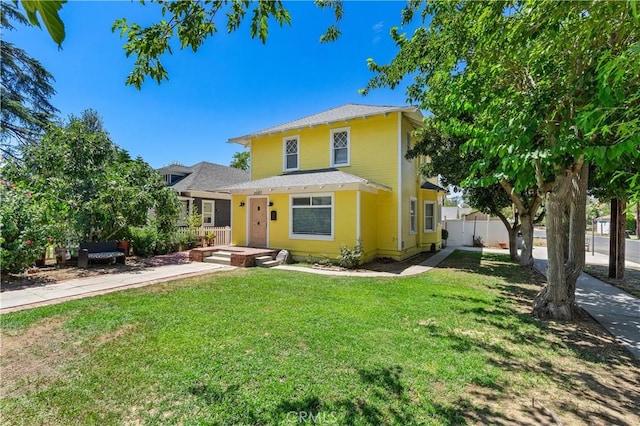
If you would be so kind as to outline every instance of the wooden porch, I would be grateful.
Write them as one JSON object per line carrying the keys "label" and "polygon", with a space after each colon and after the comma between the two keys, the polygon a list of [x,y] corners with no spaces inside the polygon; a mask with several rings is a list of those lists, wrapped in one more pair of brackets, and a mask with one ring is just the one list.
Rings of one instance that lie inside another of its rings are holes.
{"label": "wooden porch", "polygon": [[273,260],[279,251],[278,249],[257,248],[225,245],[218,246],[202,247],[191,249],[189,253],[189,258],[191,261],[204,262],[211,258],[222,260],[228,258],[230,266],[245,267],[252,267],[257,265],[256,259],[269,257]]}

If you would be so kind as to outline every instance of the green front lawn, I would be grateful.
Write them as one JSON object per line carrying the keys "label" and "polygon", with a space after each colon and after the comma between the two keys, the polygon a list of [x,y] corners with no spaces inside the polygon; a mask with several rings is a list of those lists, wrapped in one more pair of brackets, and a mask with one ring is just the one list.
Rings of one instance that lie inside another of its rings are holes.
{"label": "green front lawn", "polygon": [[[539,288],[532,274],[509,263],[504,256],[457,252],[437,269],[416,277],[386,279],[329,277],[295,272],[258,269],[240,270],[120,292],[2,316],[2,422],[8,424],[395,424],[423,424],[498,423],[552,418],[550,412],[566,421],[590,419],[593,413],[610,420],[634,423],[633,404],[637,403],[640,368],[590,320],[568,325],[539,323],[528,315],[530,300]],[[629,387],[611,382],[618,374],[629,379]],[[598,402],[605,391],[608,404]]]}

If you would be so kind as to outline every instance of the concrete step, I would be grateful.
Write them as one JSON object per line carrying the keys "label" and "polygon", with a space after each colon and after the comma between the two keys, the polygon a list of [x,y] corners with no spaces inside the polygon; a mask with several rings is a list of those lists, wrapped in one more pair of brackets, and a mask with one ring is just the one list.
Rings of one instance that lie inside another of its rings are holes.
{"label": "concrete step", "polygon": [[265,256],[259,256],[255,258],[256,264],[257,266],[264,267],[272,267],[278,265],[278,262],[274,260],[271,256]]}
{"label": "concrete step", "polygon": [[231,263],[230,254],[229,256],[221,255],[223,256],[217,255],[217,251],[214,255],[210,256],[204,258],[203,261],[207,263],[211,263],[223,265],[230,265]]}

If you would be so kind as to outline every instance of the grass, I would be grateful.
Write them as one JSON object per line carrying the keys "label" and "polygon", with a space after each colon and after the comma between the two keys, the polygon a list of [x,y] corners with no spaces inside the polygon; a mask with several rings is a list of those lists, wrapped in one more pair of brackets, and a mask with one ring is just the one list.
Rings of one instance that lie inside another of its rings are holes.
{"label": "grass", "polygon": [[625,268],[624,277],[622,280],[609,278],[608,274],[609,266],[597,265],[586,265],[584,269],[585,272],[601,280],[619,288],[637,297],[640,297],[640,270],[629,268]]}
{"label": "grass", "polygon": [[[308,423],[323,424],[427,424],[502,423],[507,419],[548,418],[548,412],[556,411],[570,419],[601,418],[614,423],[636,419],[631,409],[637,401],[639,369],[603,332],[585,344],[584,331],[537,322],[525,312],[538,287],[532,274],[509,263],[504,256],[456,251],[439,269],[420,276],[390,279],[334,277],[261,269],[242,270],[115,293],[2,316],[2,422],[8,424],[296,424]],[[598,375],[615,374],[622,370],[628,384],[601,379]],[[598,395],[607,397],[611,410],[599,403]],[[581,409],[575,407],[576,389],[580,396]],[[583,405],[593,396],[594,405]]]}

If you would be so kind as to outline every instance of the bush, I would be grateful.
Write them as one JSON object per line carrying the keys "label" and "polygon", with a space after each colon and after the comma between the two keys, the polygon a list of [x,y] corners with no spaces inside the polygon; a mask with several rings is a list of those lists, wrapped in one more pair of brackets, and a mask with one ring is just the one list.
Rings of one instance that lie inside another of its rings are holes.
{"label": "bush", "polygon": [[441,236],[442,240],[447,240],[449,235],[448,230],[443,228],[441,231]]}
{"label": "bush", "polygon": [[476,247],[484,247],[484,243],[481,236],[474,236],[473,239],[473,246]]}
{"label": "bush", "polygon": [[48,242],[49,232],[44,217],[44,213],[32,196],[31,192],[20,189],[3,180],[0,184],[0,214],[1,218],[0,233],[0,265],[2,273],[21,273],[35,264],[35,260],[44,253]]}
{"label": "bush", "polygon": [[361,245],[359,241],[353,249],[348,248],[346,245],[342,244],[340,246],[340,255],[338,259],[338,262],[340,266],[350,269],[354,269],[359,265],[362,254]]}
{"label": "bush", "polygon": [[158,240],[158,232],[156,226],[148,225],[143,227],[133,227],[130,229],[132,245],[134,252],[137,256],[148,257],[154,254]]}
{"label": "bush", "polygon": [[178,237],[174,233],[158,231],[158,238],[156,244],[155,250],[154,250],[156,254],[166,254],[174,252],[175,245],[178,241]]}

